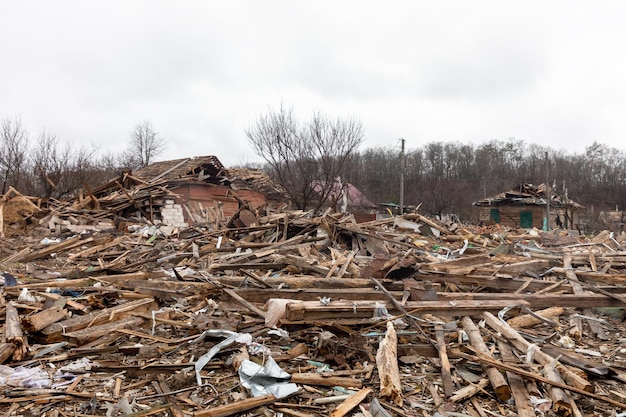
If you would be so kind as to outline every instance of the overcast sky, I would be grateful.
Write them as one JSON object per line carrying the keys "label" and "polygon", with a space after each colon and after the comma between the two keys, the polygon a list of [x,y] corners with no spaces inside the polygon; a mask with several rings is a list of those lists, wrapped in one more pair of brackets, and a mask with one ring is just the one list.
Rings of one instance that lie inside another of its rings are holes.
{"label": "overcast sky", "polygon": [[98,146],[102,152],[118,152],[126,146],[132,128],[148,119],[166,140],[167,150],[159,159],[215,154],[227,166],[259,160],[248,145],[244,130],[271,107],[292,106],[299,119],[305,120],[316,110],[333,117],[354,117],[363,121],[366,137],[364,147],[398,146],[398,138],[405,137],[408,149],[434,141],[481,142],[513,138],[578,153],[595,141],[623,149],[626,135],[626,2],[618,1],[318,1],[63,1],[0,1],[0,117],[19,117],[34,139],[44,129],[64,141]]}

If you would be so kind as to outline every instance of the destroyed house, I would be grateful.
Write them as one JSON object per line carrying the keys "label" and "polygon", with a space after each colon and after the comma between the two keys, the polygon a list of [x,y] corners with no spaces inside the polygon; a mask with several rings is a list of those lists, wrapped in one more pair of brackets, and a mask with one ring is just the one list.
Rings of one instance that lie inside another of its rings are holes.
{"label": "destroyed house", "polygon": [[235,169],[226,169],[216,156],[201,156],[156,162],[134,172],[126,172],[121,177],[90,191],[100,203],[116,196],[126,195],[126,209],[119,215],[126,216],[131,212],[138,210],[148,219],[176,226],[181,226],[191,223],[203,223],[224,220],[238,212],[241,202],[255,209],[270,203],[279,204],[285,201],[283,190],[271,181],[268,176],[259,170],[239,168]]}
{"label": "destroyed house", "polygon": [[[357,187],[350,183],[332,182],[325,205],[331,207],[336,212],[348,212],[354,214],[358,223],[375,220],[379,207],[365,196]],[[324,181],[315,181],[312,183],[313,189],[316,193],[322,193],[328,183]]]}
{"label": "destroyed house", "polygon": [[547,189],[544,183],[537,186],[524,183],[518,187],[478,201],[472,204],[479,209],[479,219],[482,224],[499,224],[510,227],[533,228],[544,229],[544,219],[549,215],[549,225],[551,229],[562,228],[574,228],[580,223],[579,218],[580,211],[584,209],[583,206],[564,196]]}

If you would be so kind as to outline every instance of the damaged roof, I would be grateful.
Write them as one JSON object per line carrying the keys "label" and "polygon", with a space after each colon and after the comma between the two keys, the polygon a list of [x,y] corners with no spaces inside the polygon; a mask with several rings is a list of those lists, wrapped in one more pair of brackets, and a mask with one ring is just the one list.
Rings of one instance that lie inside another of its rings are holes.
{"label": "damaged roof", "polygon": [[208,156],[201,156],[184,158],[180,159],[156,162],[134,172],[133,176],[143,181],[150,182],[160,179],[173,180],[196,177],[198,180],[202,180],[209,176],[215,177],[223,175],[226,169],[216,156],[210,155]]}
{"label": "damaged roof", "polygon": [[[544,183],[537,186],[527,183],[523,183],[518,187],[480,200],[473,203],[474,206],[487,206],[510,205],[530,205],[545,206],[547,201],[546,186]],[[550,205],[554,207],[570,207],[584,209],[582,205],[557,193],[550,193]]]}

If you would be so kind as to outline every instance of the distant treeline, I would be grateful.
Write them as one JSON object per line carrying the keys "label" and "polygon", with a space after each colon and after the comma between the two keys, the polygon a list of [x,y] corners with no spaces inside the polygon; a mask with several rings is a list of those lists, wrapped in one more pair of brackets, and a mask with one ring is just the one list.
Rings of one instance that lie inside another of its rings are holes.
{"label": "distant treeline", "polygon": [[124,170],[132,170],[148,165],[157,156],[163,152],[165,141],[154,128],[150,121],[145,121],[136,125],[130,133],[127,145],[116,153],[101,154],[96,146],[74,145],[60,139],[53,133],[43,130],[33,138],[19,117],[2,117],[0,121],[0,196],[12,188],[25,195],[36,197],[60,199],[76,195],[81,189],[102,184],[119,175]]}
{"label": "distant treeline", "polygon": [[[492,141],[477,145],[454,142],[433,142],[405,151],[404,192],[404,207],[420,206],[420,212],[434,215],[457,214],[463,222],[476,222],[477,212],[471,204],[476,201],[516,187],[523,183],[539,184],[548,182],[556,193],[566,195],[587,208],[585,215],[589,224],[594,223],[600,211],[626,208],[626,155],[624,151],[594,142],[581,153],[571,153],[511,139],[506,141]],[[118,154],[101,155],[96,148],[74,147],[43,130],[33,142],[18,119],[4,118],[0,124],[0,195],[12,187],[27,195],[48,198],[64,198],[74,195],[86,185],[94,187],[120,175],[123,169],[134,169],[146,165],[156,153],[152,141],[145,142],[144,137],[152,138],[158,135],[146,121],[131,133],[130,148]],[[354,184],[374,203],[399,203],[400,185],[400,146],[392,148],[379,147],[364,149],[352,154],[348,170],[342,174],[342,180]]]}
{"label": "distant treeline", "polygon": [[[511,139],[507,141],[492,141],[479,145],[465,144],[457,142],[435,142],[405,151],[404,206],[420,206],[420,212],[439,215],[449,213],[458,214],[462,221],[470,222],[476,220],[477,211],[472,209],[472,202],[516,187],[523,183],[539,184],[548,182],[556,193],[563,194],[586,207],[589,220],[595,219],[600,211],[626,207],[626,152],[595,142],[585,149],[584,153],[570,153],[533,144],[528,144],[521,140]],[[360,151],[345,179],[355,185],[373,201],[377,203],[389,202],[398,203],[400,191],[400,147],[392,148],[371,148]]]}

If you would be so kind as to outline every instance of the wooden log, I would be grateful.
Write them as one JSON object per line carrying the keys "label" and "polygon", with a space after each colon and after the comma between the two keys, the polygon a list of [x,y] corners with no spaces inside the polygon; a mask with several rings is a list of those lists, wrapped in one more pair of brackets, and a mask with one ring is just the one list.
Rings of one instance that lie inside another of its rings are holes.
{"label": "wooden log", "polygon": [[349,413],[353,409],[357,406],[369,395],[372,390],[371,388],[365,388],[351,395],[341,404],[337,407],[331,412],[330,417],[342,417]]}
{"label": "wooden log", "polygon": [[501,369],[515,373],[531,380],[560,388],[564,390],[568,390],[579,394],[605,402],[621,409],[626,410],[626,404],[619,402],[607,397],[583,390],[557,381],[551,380],[542,376],[496,360],[495,359],[480,355],[471,355],[455,350],[455,354],[462,358],[469,360],[476,361],[489,365],[497,367]]}
{"label": "wooden log", "polygon": [[269,394],[264,396],[254,397],[238,401],[228,404],[212,408],[206,410],[198,411],[193,414],[194,417],[226,417],[242,413],[249,410],[257,408],[261,406],[271,404],[276,401],[276,396]]}
{"label": "wooden log", "polygon": [[[508,339],[511,344],[521,352],[527,353],[531,344],[525,339],[514,329],[505,322],[500,320],[487,311],[483,315],[487,324],[495,330],[499,332]],[[576,381],[578,385],[582,386],[582,390],[589,392],[593,392],[594,389],[592,384],[575,374],[565,368],[560,371],[567,375],[566,379],[570,381]],[[556,362],[556,359],[542,351],[539,347],[535,346],[533,349],[533,355],[536,362],[545,366]]]}
{"label": "wooden log", "polygon": [[24,336],[22,328],[20,324],[19,315],[17,310],[12,301],[6,304],[6,311],[4,329],[4,342],[11,343],[16,347],[13,353],[13,361],[21,361],[27,352],[28,346],[28,340]]}
{"label": "wooden log", "polygon": [[542,350],[554,357],[558,357],[560,362],[579,368],[586,373],[594,375],[597,377],[607,377],[612,371],[610,367],[599,361],[594,361],[580,354],[570,350],[550,345],[542,346]]}
{"label": "wooden log", "polygon": [[[507,401],[511,396],[511,390],[504,377],[497,368],[492,367],[488,367],[485,371],[496,395],[500,401]],[[480,351],[487,356],[491,356],[490,350],[485,343],[478,327],[474,323],[470,317],[464,316],[462,319],[462,325],[469,338],[470,342],[474,348]]]}
{"label": "wooden log", "polygon": [[398,406],[402,406],[403,401],[402,394],[402,387],[399,372],[397,353],[397,335],[392,323],[387,321],[387,328],[386,335],[380,343],[376,356],[376,362],[380,380],[380,397],[389,399]]}
{"label": "wooden log", "polygon": [[102,252],[108,249],[116,246],[125,241],[129,239],[127,235],[120,236],[116,238],[112,235],[108,235],[101,238],[97,239],[93,242],[93,246],[82,251],[68,256],[68,260],[75,260],[79,258],[87,258],[92,255],[98,252]]}
{"label": "wooden log", "polygon": [[445,342],[443,332],[443,325],[435,325],[435,333],[439,357],[441,364],[441,371],[445,397],[447,398],[453,395],[455,389],[451,374],[451,365],[449,361]]}
{"label": "wooden log", "polygon": [[[516,328],[523,328],[533,326],[542,323],[542,321],[534,316],[530,314],[523,314],[525,315],[516,316],[506,321],[511,327]],[[564,307],[552,307],[534,312],[539,316],[550,320],[554,320],[564,313]]]}
{"label": "wooden log", "polygon": [[587,379],[574,371],[568,367],[561,364],[557,364],[556,368],[559,372],[562,378],[568,385],[573,386],[585,390],[589,392],[595,392],[595,387]]}
{"label": "wooden log", "polygon": [[23,317],[21,322],[24,329],[31,333],[36,332],[52,324],[68,317],[69,313],[67,310],[59,306],[54,306],[35,314]]}
{"label": "wooden log", "polygon": [[291,377],[290,381],[294,383],[307,385],[328,386],[338,386],[350,388],[362,388],[362,380],[354,378],[342,377],[325,377],[319,374],[311,373],[293,373]]}
{"label": "wooden log", "polygon": [[[549,384],[548,388],[548,392],[552,401],[552,411],[561,416],[569,416],[572,412],[572,408],[570,404],[570,399],[563,389]],[[564,381],[561,378],[559,373],[554,366],[550,364],[545,366],[543,370],[544,376],[549,380],[558,382],[561,384],[565,385]]]}
{"label": "wooden log", "polygon": [[[530,395],[526,387],[526,385],[522,377],[510,371],[506,371],[506,376],[509,382],[512,396],[515,402],[517,417],[535,417],[536,413],[530,403]],[[497,341],[500,354],[504,363],[514,364],[518,359],[513,353],[511,347],[506,342],[499,338]]]}

